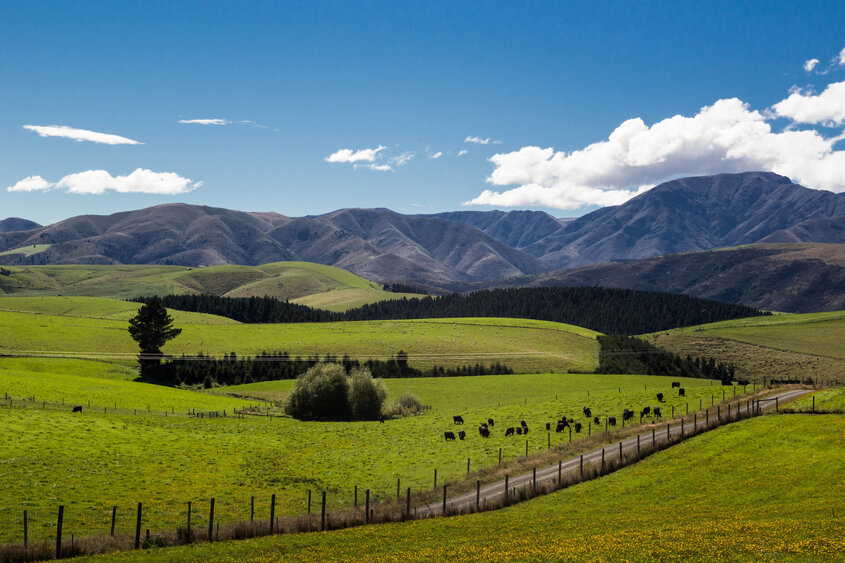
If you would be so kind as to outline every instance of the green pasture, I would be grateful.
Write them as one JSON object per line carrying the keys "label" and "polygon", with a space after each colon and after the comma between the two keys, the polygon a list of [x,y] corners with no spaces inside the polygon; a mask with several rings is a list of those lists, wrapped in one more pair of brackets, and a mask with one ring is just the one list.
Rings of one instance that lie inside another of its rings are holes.
{"label": "green pasture", "polygon": [[307,534],[295,534],[94,557],[130,561],[237,561],[242,562],[335,560],[340,561],[537,561],[541,560],[604,561],[828,561],[845,559],[845,498],[830,492],[845,488],[845,475],[841,470],[839,446],[845,433],[845,416],[786,415],[757,418],[705,433],[610,475],[496,512]]}
{"label": "green pasture", "polygon": [[841,412],[845,411],[845,388],[839,388],[837,389],[826,390],[815,393],[811,396],[805,396],[789,405],[791,409],[804,412],[809,412],[815,403],[816,412],[835,411]]}
{"label": "green pasture", "polygon": [[[426,368],[436,365],[451,366],[500,361],[518,372],[591,371],[597,364],[598,347],[594,332],[564,324],[513,319],[469,319],[272,324],[250,325],[231,323],[214,316],[174,312],[175,325],[184,331],[162,349],[165,353],[174,355],[203,353],[217,355],[234,352],[240,355],[287,351],[293,356],[323,356],[328,353],[362,359],[390,357],[401,350],[408,352],[411,365]],[[125,317],[137,306],[94,299],[90,304],[92,312],[86,313],[89,303],[75,298],[66,301],[46,297],[42,306],[37,298],[18,302],[17,297],[0,299],[0,307],[36,310],[40,307],[43,313],[0,310],[0,353],[70,353],[111,358],[131,359],[137,352],[137,345],[129,336],[126,321],[82,316],[60,316],[49,312],[76,315],[86,314]]]}
{"label": "green pasture", "polygon": [[222,265],[203,268],[151,265],[108,265],[8,266],[11,275],[0,277],[0,293],[30,296],[72,296],[105,297],[121,299],[143,296],[177,294],[210,294],[231,297],[260,297],[269,296],[301,302],[310,306],[341,310],[383,300],[415,296],[385,292],[380,285],[336,267],[304,262],[280,262],[257,266]]}
{"label": "green pasture", "polygon": [[13,249],[2,252],[0,252],[0,256],[11,255],[21,255],[28,257],[33,255],[44,251],[48,249],[53,244],[37,244]]}
{"label": "green pasture", "polygon": [[[183,520],[187,500],[202,508],[215,496],[220,522],[247,519],[249,497],[256,494],[263,515],[272,492],[277,494],[278,515],[297,514],[305,511],[306,490],[327,491],[331,506],[351,505],[353,486],[372,489],[376,499],[383,499],[395,494],[396,480],[418,492],[431,489],[435,467],[439,482],[460,480],[465,475],[467,457],[473,470],[496,466],[501,447],[504,462],[522,456],[528,440],[529,453],[545,452],[549,439],[543,425],[565,414],[584,423],[584,432],[571,435],[575,441],[605,429],[591,426],[580,410],[589,405],[595,415],[620,415],[623,409],[658,404],[654,395],[661,389],[667,397],[662,409],[667,416],[674,404],[678,413],[697,409],[699,400],[720,402],[722,388],[703,380],[682,380],[689,396],[681,400],[670,388],[670,379],[651,376],[550,374],[514,376],[489,376],[424,380],[386,380],[391,396],[411,390],[433,408],[422,415],[384,422],[303,422],[284,417],[258,417],[215,419],[112,414],[85,408],[82,414],[28,407],[0,408],[0,424],[13,439],[0,444],[0,480],[7,485],[0,500],[0,541],[10,541],[15,535],[14,521],[25,508],[32,519],[31,539],[49,536],[56,506],[66,506],[68,532],[83,536],[102,532],[112,505],[120,506],[120,526],[125,532],[137,502],[143,502],[149,519],[145,527],[171,529]],[[124,381],[119,375],[100,379],[104,394],[130,396],[138,403],[178,401],[190,407],[202,399],[192,392],[163,388],[158,398],[154,387]],[[43,370],[57,372],[39,376],[43,382],[82,398],[94,383],[72,373],[80,367],[69,364]],[[524,419],[532,430],[527,436],[504,437],[504,430]],[[551,433],[551,445],[569,453],[569,433]],[[477,434],[477,424],[490,418],[496,421],[491,438],[485,440]],[[467,429],[467,440],[444,443],[443,431]],[[250,402],[208,395],[209,406],[218,409],[224,404]],[[464,427],[452,424],[455,413],[465,417]],[[3,375],[4,382],[21,382],[22,377]]]}

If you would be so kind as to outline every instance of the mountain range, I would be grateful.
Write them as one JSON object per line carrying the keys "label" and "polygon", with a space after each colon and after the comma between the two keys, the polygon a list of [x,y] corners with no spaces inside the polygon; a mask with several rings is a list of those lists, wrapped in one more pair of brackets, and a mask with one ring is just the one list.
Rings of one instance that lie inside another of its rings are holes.
{"label": "mountain range", "polygon": [[[105,216],[83,215],[43,227],[23,219],[0,220],[0,264],[174,264],[194,267],[227,264],[255,265],[284,260],[299,260],[337,266],[376,281],[407,281],[430,287],[458,289],[482,285],[545,284],[577,284],[663,289],[752,304],[754,291],[717,283],[703,284],[707,273],[733,272],[725,277],[736,281],[752,274],[751,263],[760,271],[775,272],[786,263],[807,265],[807,260],[825,261],[825,253],[845,242],[845,195],[805,188],[773,173],[749,172],[677,179],[660,185],[620,205],[602,208],[576,219],[560,219],[540,211],[460,211],[426,215],[405,215],[386,209],[344,209],[317,216],[289,217],[273,212],[246,212],[176,203]],[[785,243],[825,243],[820,247],[788,252],[779,246]],[[763,244],[738,253],[708,252],[718,248]],[[836,271],[844,266],[836,259],[826,265]],[[688,269],[686,278],[677,271],[684,263]],[[654,259],[637,265],[623,261]],[[771,302],[794,306],[781,299]],[[767,248],[767,243],[777,243],[778,248]]]}

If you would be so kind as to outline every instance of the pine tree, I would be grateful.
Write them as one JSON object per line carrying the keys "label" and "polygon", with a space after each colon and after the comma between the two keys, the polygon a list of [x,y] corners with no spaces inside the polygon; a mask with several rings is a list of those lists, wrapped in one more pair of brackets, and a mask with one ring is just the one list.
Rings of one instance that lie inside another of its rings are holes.
{"label": "pine tree", "polygon": [[140,346],[139,362],[141,377],[147,379],[154,378],[155,368],[159,366],[162,354],[161,347],[168,341],[179,335],[183,331],[172,326],[173,320],[159,301],[154,299],[142,306],[135,317],[131,318],[129,322],[129,332],[131,336]]}

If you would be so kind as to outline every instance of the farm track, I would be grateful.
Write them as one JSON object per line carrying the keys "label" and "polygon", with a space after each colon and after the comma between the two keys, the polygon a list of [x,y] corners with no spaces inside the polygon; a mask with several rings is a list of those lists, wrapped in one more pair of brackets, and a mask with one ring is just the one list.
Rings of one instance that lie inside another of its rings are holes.
{"label": "farm track", "polygon": [[[668,431],[655,429],[651,432],[640,434],[626,439],[614,445],[596,449],[581,455],[564,460],[560,463],[536,469],[536,484],[533,471],[515,476],[507,480],[508,498],[516,498],[516,491],[526,488],[552,482],[560,477],[564,478],[579,471],[582,465],[601,463],[603,459],[608,463],[614,459],[618,461],[627,453],[636,453],[639,444],[667,442],[667,431],[670,437],[680,437],[685,430],[681,424],[677,423],[673,427],[667,422]],[[481,487],[479,492],[468,492],[446,500],[446,514],[470,512],[475,509],[477,502],[481,504],[500,502],[505,494],[505,480]],[[785,404],[813,391],[803,389],[783,391],[760,400],[767,402],[759,406],[761,411],[773,410],[778,404]],[[416,508],[417,517],[432,517],[442,515],[444,506],[440,503],[422,505]],[[697,426],[702,426],[705,422],[699,422]],[[692,428],[687,423],[686,428]]]}

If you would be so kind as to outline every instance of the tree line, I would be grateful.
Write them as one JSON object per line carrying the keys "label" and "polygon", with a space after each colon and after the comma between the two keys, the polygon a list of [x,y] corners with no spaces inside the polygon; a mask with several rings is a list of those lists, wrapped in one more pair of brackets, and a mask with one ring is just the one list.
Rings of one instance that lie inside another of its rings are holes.
{"label": "tree line", "polygon": [[683,358],[669,351],[660,348],[644,340],[634,337],[618,335],[598,336],[599,349],[599,365],[595,373],[608,374],[635,374],[714,379],[718,379],[725,385],[730,385],[735,377],[735,367],[733,363],[717,362],[715,358],[695,357],[688,356]]}
{"label": "tree line", "polygon": [[138,302],[147,303],[152,299],[159,299],[168,308],[225,316],[246,323],[280,323],[442,318],[471,317],[497,317],[545,320],[576,325],[608,334],[640,334],[680,327],[769,314],[748,306],[720,302],[685,295],[648,291],[594,287],[546,287],[481,290],[465,294],[455,293],[437,297],[405,298],[378,302],[340,313],[316,309],[271,297],[231,298],[208,295],[172,295],[159,298],[137,298]]}

